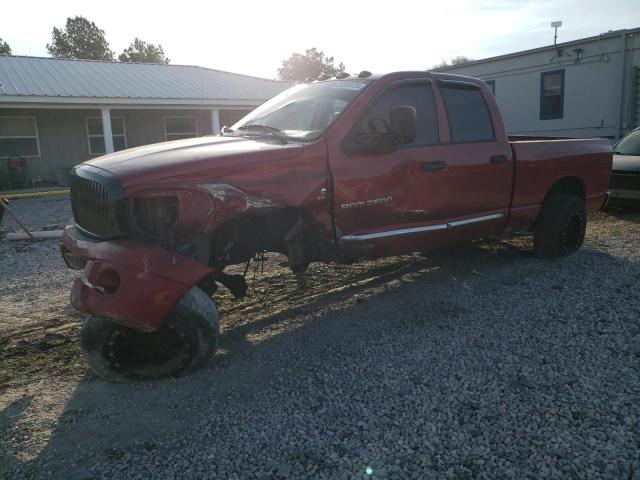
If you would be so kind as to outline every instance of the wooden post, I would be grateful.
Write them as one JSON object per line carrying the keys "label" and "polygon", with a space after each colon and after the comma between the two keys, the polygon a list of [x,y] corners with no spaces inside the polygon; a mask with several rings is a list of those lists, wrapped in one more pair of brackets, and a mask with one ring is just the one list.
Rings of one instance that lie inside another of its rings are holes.
{"label": "wooden post", "polygon": [[104,142],[105,146],[105,153],[108,154],[114,152],[113,140],[111,123],[110,110],[109,108],[102,108],[101,111],[102,122]]}
{"label": "wooden post", "polygon": [[10,209],[3,199],[0,199],[0,206],[9,213],[19,226],[24,230],[31,240],[35,241],[36,240],[29,230],[27,228]]}

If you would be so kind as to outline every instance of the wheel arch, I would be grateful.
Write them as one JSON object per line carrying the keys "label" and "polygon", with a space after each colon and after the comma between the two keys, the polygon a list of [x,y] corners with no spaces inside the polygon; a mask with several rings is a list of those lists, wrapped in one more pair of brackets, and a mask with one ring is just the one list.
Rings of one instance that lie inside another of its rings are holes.
{"label": "wheel arch", "polygon": [[575,176],[565,176],[555,181],[547,191],[541,203],[535,220],[529,230],[534,230],[538,224],[543,211],[543,208],[546,202],[556,194],[567,194],[576,196],[585,202],[585,185],[582,178]]}
{"label": "wheel arch", "polygon": [[585,201],[585,184],[582,178],[575,176],[566,176],[557,180],[549,189],[546,194],[542,203],[544,203],[547,199],[556,194],[568,194],[578,196],[583,201]]}

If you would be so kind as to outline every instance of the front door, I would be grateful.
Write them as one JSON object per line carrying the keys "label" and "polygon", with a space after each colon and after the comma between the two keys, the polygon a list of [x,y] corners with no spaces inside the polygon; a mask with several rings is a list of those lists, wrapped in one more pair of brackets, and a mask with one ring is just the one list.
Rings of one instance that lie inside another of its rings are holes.
{"label": "front door", "polygon": [[417,134],[412,143],[389,149],[351,149],[331,150],[330,163],[333,180],[336,237],[343,250],[355,250],[358,256],[376,256],[424,249],[431,243],[441,238],[438,233],[446,223],[448,190],[446,176],[445,154],[447,146],[439,144],[438,124],[432,84],[427,78],[396,82],[385,89],[372,103],[349,136],[353,138],[359,134],[375,134],[388,132],[390,128],[390,114],[392,106],[413,106],[417,114]]}

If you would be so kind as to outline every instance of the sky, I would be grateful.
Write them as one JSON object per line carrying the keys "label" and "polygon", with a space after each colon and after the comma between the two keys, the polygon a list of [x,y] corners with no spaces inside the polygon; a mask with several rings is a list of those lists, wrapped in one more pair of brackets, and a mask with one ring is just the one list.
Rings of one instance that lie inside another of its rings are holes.
{"label": "sky", "polygon": [[414,0],[324,0],[315,2],[296,0],[189,1],[130,1],[111,0],[107,2],[59,0],[5,2],[0,12],[0,37],[9,43],[15,55],[48,56],[45,45],[50,42],[53,26],[63,27],[68,16],[83,15],[106,31],[106,38],[117,55],[131,43],[136,36],[148,42],[160,43],[172,63],[202,66],[267,78],[275,78],[282,61],[293,53],[315,47],[345,64],[349,73],[367,70],[379,73],[398,70],[422,70],[451,57],[462,55],[477,59],[553,44],[552,21],[563,20],[563,25],[559,30],[559,42],[595,35],[611,30],[640,27],[640,0],[452,0],[446,1]]}

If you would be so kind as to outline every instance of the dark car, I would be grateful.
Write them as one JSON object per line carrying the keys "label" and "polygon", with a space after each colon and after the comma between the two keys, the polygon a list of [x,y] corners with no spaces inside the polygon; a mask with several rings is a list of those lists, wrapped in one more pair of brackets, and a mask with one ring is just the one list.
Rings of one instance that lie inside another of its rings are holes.
{"label": "dark car", "polygon": [[620,201],[621,203],[628,202],[640,203],[640,127],[631,131],[615,144],[613,148],[614,152],[609,194],[612,202]]}

